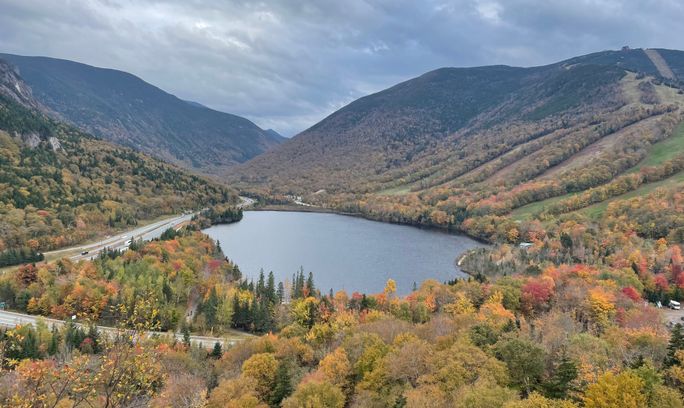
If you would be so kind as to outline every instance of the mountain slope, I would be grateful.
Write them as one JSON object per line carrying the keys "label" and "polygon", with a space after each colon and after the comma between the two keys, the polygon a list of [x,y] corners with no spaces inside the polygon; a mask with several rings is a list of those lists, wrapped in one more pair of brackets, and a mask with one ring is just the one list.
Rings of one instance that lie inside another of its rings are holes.
{"label": "mountain slope", "polygon": [[[680,167],[677,156],[653,166],[638,166],[658,143],[669,138],[682,118],[684,103],[680,82],[684,73],[684,51],[657,50],[628,49],[590,54],[546,66],[526,68],[500,66],[438,69],[347,105],[276,149],[233,169],[232,179],[242,188],[267,195],[290,194],[301,195],[309,202],[392,221],[438,225],[471,231],[476,223],[466,220],[505,215],[518,208],[557,196],[564,209],[555,209],[556,213],[574,210],[654,180],[669,176]],[[472,234],[489,239],[497,228],[483,227]],[[677,78],[664,78],[660,72],[672,72]],[[569,204],[565,195],[582,196]]]}
{"label": "mountain slope", "polygon": [[4,59],[17,67],[22,77],[32,89],[36,99],[66,120],[86,131],[104,139],[148,153],[167,161],[209,174],[220,174],[224,168],[247,160],[280,143],[283,139],[259,128],[248,120],[238,116],[212,110],[196,103],[189,103],[159,89],[130,74],[115,70],[98,68],[70,61],[43,57],[27,57],[0,53],[0,59]]}
{"label": "mountain slope", "polygon": [[119,147],[86,134],[69,125],[51,119],[36,108],[41,105],[33,99],[30,89],[9,65],[0,60],[0,255],[6,250],[27,246],[34,250],[45,250],[63,246],[165,214],[172,214],[188,209],[237,199],[234,192],[128,148]]}
{"label": "mountain slope", "polygon": [[[268,183],[275,186],[288,182],[284,179],[302,178],[312,182],[311,190],[345,188],[344,184],[355,178],[373,178],[414,162],[417,158],[444,148],[452,150],[455,143],[462,142],[474,132],[506,123],[524,123],[537,122],[550,116],[572,111],[577,114],[591,106],[606,103],[616,107],[620,102],[600,97],[604,90],[615,84],[625,73],[619,65],[596,65],[594,60],[601,56],[595,56],[588,62],[569,61],[544,67],[520,68],[501,66],[470,68],[445,68],[436,70],[383,91],[360,99],[339,110],[277,149],[269,152],[235,171],[245,182]],[[629,61],[630,68],[644,61],[634,57],[635,62]],[[335,182],[341,178],[347,181],[340,183]]]}

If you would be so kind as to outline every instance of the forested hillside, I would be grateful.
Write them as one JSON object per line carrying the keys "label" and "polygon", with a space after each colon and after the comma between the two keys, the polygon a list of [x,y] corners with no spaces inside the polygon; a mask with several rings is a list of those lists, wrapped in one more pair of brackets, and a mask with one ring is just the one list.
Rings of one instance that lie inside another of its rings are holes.
{"label": "forested hillside", "polygon": [[263,130],[245,118],[213,110],[201,105],[189,103],[161,90],[133,75],[115,70],[98,68],[70,61],[43,57],[27,57],[0,53],[0,57],[17,67],[21,76],[32,89],[35,98],[54,112],[62,119],[97,137],[147,153],[163,160],[207,174],[221,174],[228,166],[245,161],[279,144],[284,138],[274,132]]}
{"label": "forested hillside", "polygon": [[[217,207],[178,231],[171,229],[151,243],[134,242],[126,253],[106,252],[93,262],[62,260],[38,266],[25,265],[0,277],[0,300],[20,311],[63,318],[76,315],[84,328],[69,322],[60,328],[21,326],[0,333],[0,404],[22,406],[283,407],[684,408],[684,331],[679,310],[665,313],[655,305],[684,300],[684,155],[684,127],[680,111],[684,101],[677,80],[664,78],[641,49],[595,54],[532,70],[501,67],[472,70],[441,70],[353,104],[307,132],[313,150],[302,150],[302,158],[286,156],[297,140],[266,157],[290,157],[292,170],[278,162],[243,174],[255,194],[273,202],[288,200],[287,194],[305,193],[302,200],[389,221],[432,225],[461,230],[494,243],[459,256],[459,264],[471,277],[447,282],[425,281],[406,297],[398,297],[392,278],[380,294],[317,291],[313,275],[296,274],[292,282],[275,283],[272,273],[262,273],[256,281],[246,281],[218,244],[197,230],[208,220],[239,220],[240,210]],[[9,140],[23,152],[42,152],[41,159],[52,164],[70,142],[118,150],[35,114],[8,100],[2,104]],[[218,342],[210,349],[190,343],[190,331],[217,334],[234,329],[264,334],[225,348]],[[68,188],[109,185],[95,176],[75,178],[99,167],[99,161],[79,160],[61,180],[80,180]],[[117,324],[122,335],[112,338],[99,333],[93,322]],[[661,51],[672,72],[680,74],[679,53]],[[183,342],[169,336],[145,337],[144,330],[182,331]],[[154,183],[134,166],[133,186],[143,188]],[[33,161],[17,156],[10,174],[25,175],[22,165]],[[47,196],[42,199],[54,204],[56,215],[69,203]],[[449,92],[471,84],[490,91]],[[82,208],[109,208],[103,203],[83,202]],[[80,159],[94,152],[72,147]],[[122,150],[164,170],[158,162]],[[211,185],[206,184],[203,199],[212,200]],[[344,138],[325,133],[337,128],[346,133]],[[356,151],[354,143],[374,148]]]}
{"label": "forested hillside", "polygon": [[[664,78],[642,48],[596,53],[541,67],[519,68],[501,66],[440,69],[353,102],[280,147],[236,168],[231,179],[244,188],[279,202],[285,194],[302,195],[303,201],[394,222],[434,225],[463,231],[487,240],[516,242],[523,237],[515,232],[512,220],[530,219],[532,215],[548,218],[594,206],[593,217],[604,212],[597,206],[632,192],[648,191],[660,183],[671,186],[683,169],[684,149],[681,140],[682,107],[684,100],[678,78]],[[657,50],[676,75],[684,71],[684,52]]]}
{"label": "forested hillside", "polygon": [[228,189],[126,148],[115,146],[86,134],[71,126],[51,119],[36,109],[41,105],[32,98],[30,90],[10,66],[0,62],[0,71],[4,86],[0,87],[0,186],[0,252],[29,246],[32,251],[54,249],[120,228],[126,227],[166,214],[174,214],[187,209],[197,209],[210,204],[235,200],[236,194]]}
{"label": "forested hillside", "polygon": [[[381,294],[319,293],[312,280],[298,274],[293,285],[275,285],[272,277],[241,283],[239,269],[223,257],[220,248],[192,226],[149,243],[136,243],[128,252],[104,254],[97,261],[74,264],[66,260],[36,267],[29,265],[0,278],[0,298],[20,310],[58,317],[78,316],[85,328],[68,323],[62,328],[20,326],[0,333],[0,404],[33,407],[35,400],[53,405],[99,406],[110,400],[117,404],[162,407],[395,407],[550,408],[684,407],[684,331],[679,323],[668,330],[659,311],[645,300],[666,302],[673,296],[681,296],[684,261],[679,247],[664,240],[653,242],[631,234],[625,223],[603,237],[569,221],[558,229],[537,229],[534,245],[526,250],[504,245],[471,253],[464,262],[475,278],[445,283],[427,281],[405,298],[397,296],[395,283],[390,279]],[[191,344],[187,335],[190,329],[225,333],[229,326],[271,333],[224,348],[218,343],[209,349]],[[91,322],[118,322],[123,336],[113,339],[99,332]],[[175,329],[187,334],[182,342],[163,336],[146,338],[141,330]]]}

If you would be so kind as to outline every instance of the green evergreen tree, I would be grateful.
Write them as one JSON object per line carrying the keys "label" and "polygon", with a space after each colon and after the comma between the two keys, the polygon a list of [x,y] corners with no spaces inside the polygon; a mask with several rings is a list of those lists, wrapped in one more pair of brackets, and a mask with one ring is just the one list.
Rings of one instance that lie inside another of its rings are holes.
{"label": "green evergreen tree", "polygon": [[304,295],[304,274],[303,267],[300,267],[300,269],[296,275],[295,282],[294,286],[293,299],[299,299],[303,297]]}
{"label": "green evergreen tree", "polygon": [[183,340],[183,344],[188,347],[191,345],[191,341],[190,332],[188,326],[184,324],[182,330]]}
{"label": "green evergreen tree", "polygon": [[578,377],[578,371],[576,363],[563,352],[553,374],[549,380],[544,386],[547,397],[558,399],[563,399],[569,397],[569,392],[573,390],[572,382]]}
{"label": "green evergreen tree", "polygon": [[40,358],[39,344],[37,336],[32,326],[28,326],[28,329],[21,342],[21,359],[36,359]]}
{"label": "green evergreen tree", "polygon": [[215,326],[217,321],[217,314],[220,303],[220,299],[217,294],[215,287],[212,288],[206,301],[202,305],[202,310],[205,316],[207,324],[211,327]]}
{"label": "green evergreen tree", "polygon": [[95,324],[91,324],[88,331],[87,337],[91,339],[93,343],[92,345],[93,351],[94,353],[98,353],[101,351],[100,340],[100,335],[97,327]]}
{"label": "green evergreen tree", "polygon": [[270,405],[275,407],[280,406],[281,402],[292,394],[293,390],[293,386],[291,381],[290,368],[290,362],[287,360],[282,360],[278,366],[275,376],[275,385],[271,394],[270,401]]}
{"label": "green evergreen tree", "polygon": [[256,297],[261,298],[262,298],[266,295],[265,282],[265,278],[263,269],[260,269],[259,277],[257,282],[256,293]]}
{"label": "green evergreen tree", "polygon": [[564,248],[568,249],[573,247],[573,242],[571,236],[566,233],[562,233],[560,237],[561,244],[562,244]]}
{"label": "green evergreen tree", "polygon": [[306,287],[308,291],[309,296],[315,296],[316,294],[316,289],[314,283],[313,277],[313,273],[309,271],[308,277],[306,283]]}
{"label": "green evergreen tree", "polygon": [[277,295],[277,301],[279,304],[283,302],[285,294],[285,288],[283,282],[279,282],[278,284]]}
{"label": "green evergreen tree", "polygon": [[237,293],[233,298],[233,304],[232,327],[235,328],[241,328],[242,326],[242,316],[243,312],[242,310],[242,306],[237,295]]}
{"label": "green evergreen tree", "polygon": [[266,293],[270,303],[275,304],[277,300],[277,297],[275,285],[275,279],[274,275],[272,271],[270,271],[268,277],[266,288]]}
{"label": "green evergreen tree", "polygon": [[50,356],[54,356],[59,351],[59,347],[60,337],[59,333],[55,326],[52,327],[50,341],[48,345],[47,351]]}
{"label": "green evergreen tree", "polygon": [[223,353],[221,343],[217,341],[215,343],[211,353],[210,356],[216,359],[222,358],[221,357]]}
{"label": "green evergreen tree", "polygon": [[671,335],[669,343],[667,349],[667,356],[665,360],[665,365],[668,367],[675,365],[679,362],[675,356],[675,353],[679,350],[684,349],[684,338],[683,327],[681,323],[676,323],[673,327],[671,331]]}

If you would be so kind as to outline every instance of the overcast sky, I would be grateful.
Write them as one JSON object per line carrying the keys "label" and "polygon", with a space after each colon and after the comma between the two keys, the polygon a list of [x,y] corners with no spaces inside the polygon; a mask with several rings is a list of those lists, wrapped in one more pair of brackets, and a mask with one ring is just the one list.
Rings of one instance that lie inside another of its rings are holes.
{"label": "overcast sky", "polygon": [[458,0],[454,1],[388,0],[233,1],[215,0],[126,1],[122,0],[0,0],[0,52],[58,57],[129,72],[177,96],[249,118],[263,128],[273,128],[288,137],[298,133],[350,101],[438,67],[501,64],[526,66],[543,64],[586,53],[628,45],[638,47],[684,48],[684,0]]}

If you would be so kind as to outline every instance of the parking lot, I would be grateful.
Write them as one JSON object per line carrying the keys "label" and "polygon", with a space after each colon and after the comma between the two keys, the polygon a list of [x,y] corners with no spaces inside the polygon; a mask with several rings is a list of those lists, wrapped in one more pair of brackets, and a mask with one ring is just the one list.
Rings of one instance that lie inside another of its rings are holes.
{"label": "parking lot", "polygon": [[681,319],[684,318],[684,310],[673,310],[669,308],[663,307],[662,309],[663,315],[665,319],[665,323],[669,326],[673,325],[676,323],[680,323],[684,324],[684,320]]}

